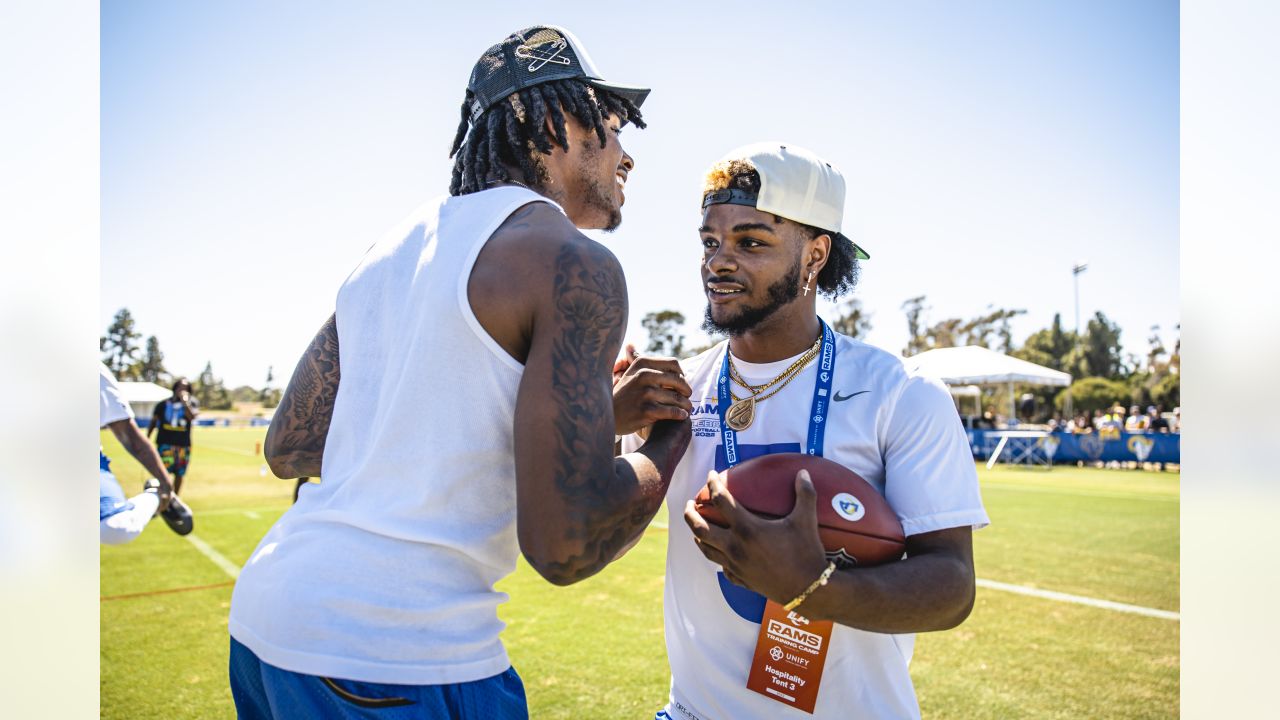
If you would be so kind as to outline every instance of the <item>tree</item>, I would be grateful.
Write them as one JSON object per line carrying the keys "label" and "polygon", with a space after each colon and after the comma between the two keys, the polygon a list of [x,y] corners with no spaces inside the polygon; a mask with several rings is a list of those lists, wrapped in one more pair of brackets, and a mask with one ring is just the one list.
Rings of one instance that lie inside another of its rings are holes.
{"label": "tree", "polygon": [[114,317],[104,336],[100,338],[100,349],[103,353],[103,361],[119,380],[138,380],[137,357],[139,350],[136,342],[142,335],[136,331],[134,318],[127,308],[121,308]]}
{"label": "tree", "polygon": [[683,351],[684,338],[681,329],[685,321],[685,317],[682,313],[672,310],[663,310],[646,314],[641,323],[649,335],[649,341],[644,352],[673,357],[680,357]]}
{"label": "tree", "polygon": [[901,306],[906,316],[910,338],[907,345],[904,349],[903,355],[908,357],[930,349],[928,341],[923,330],[923,315],[927,308],[924,303],[926,296],[922,295],[907,299]]}
{"label": "tree", "polygon": [[263,387],[259,393],[259,401],[262,402],[265,406],[272,392],[272,383],[274,379],[273,366],[269,366],[267,372],[266,379]]}
{"label": "tree", "polygon": [[903,354],[909,356],[932,349],[970,345],[990,347],[993,332],[1000,340],[998,348],[1008,353],[1013,350],[1013,345],[1009,320],[1026,312],[1020,309],[993,309],[988,305],[989,312],[967,321],[961,318],[947,318],[927,327],[925,323],[924,314],[927,309],[924,303],[925,295],[906,300],[902,306],[907,318],[909,332],[911,336]]}
{"label": "tree", "polygon": [[1087,377],[1099,377],[1111,379],[1117,379],[1126,375],[1127,371],[1122,355],[1122,346],[1120,340],[1121,331],[1118,325],[1110,322],[1102,311],[1098,311],[1088,323],[1084,344],[1083,357]]}
{"label": "tree", "polygon": [[1048,348],[1056,363],[1050,367],[1063,371],[1066,365],[1065,361],[1070,351],[1078,344],[1078,337],[1074,331],[1069,333],[1063,330],[1059,313],[1055,313],[1053,322],[1051,326],[1048,341]]}
{"label": "tree", "polygon": [[[1076,341],[1074,332],[1063,331],[1060,315],[1056,313],[1051,327],[1036,331],[1028,337],[1021,347],[1008,353],[1012,356],[1056,370],[1067,370]],[[1058,398],[1063,392],[1063,387],[1039,386],[1030,390],[1040,401],[1040,407],[1051,408],[1058,404]]]}
{"label": "tree", "polygon": [[1053,324],[1048,328],[1039,330],[1028,336],[1022,347],[1007,353],[1015,357],[1057,370],[1069,372],[1069,358],[1076,344],[1075,332],[1063,331],[1059,314],[1055,314]]}
{"label": "tree", "polygon": [[140,379],[163,385],[167,385],[171,378],[163,363],[164,356],[159,347],[158,340],[154,335],[147,338],[146,349],[142,360],[138,365]]}
{"label": "tree", "polygon": [[1149,372],[1155,373],[1158,369],[1160,357],[1167,351],[1159,335],[1160,325],[1153,325],[1150,329],[1151,334],[1148,340],[1149,348],[1146,359],[1147,361],[1146,365]]}
{"label": "tree", "polygon": [[1151,390],[1151,399],[1154,404],[1158,405],[1164,410],[1169,410],[1180,406],[1180,375],[1176,373],[1170,373],[1162,378]]}
{"label": "tree", "polygon": [[261,394],[260,390],[247,385],[242,385],[228,391],[228,398],[231,403],[253,403],[260,402]]}
{"label": "tree", "polygon": [[283,391],[281,388],[267,388],[261,396],[260,401],[264,408],[274,408],[278,406],[282,397]]}
{"label": "tree", "polygon": [[859,299],[851,298],[838,310],[841,314],[832,322],[832,330],[853,338],[865,337],[872,327],[869,319],[870,315],[865,311]]}
{"label": "tree", "polygon": [[[1118,403],[1122,403],[1130,397],[1130,389],[1122,383],[1099,377],[1090,377],[1075,381],[1068,389],[1076,412],[1088,412],[1109,408]],[[1060,393],[1055,401],[1056,407],[1062,411],[1068,393]]]}
{"label": "tree", "polygon": [[230,396],[221,379],[212,372],[211,362],[208,362],[194,384],[193,391],[202,408],[214,410],[230,409],[232,405]]}
{"label": "tree", "polygon": [[963,342],[956,344],[971,345],[977,345],[983,347],[990,347],[988,338],[994,332],[1000,340],[1000,344],[997,349],[1007,353],[1013,351],[1013,346],[1009,319],[1025,313],[1023,309],[995,309],[966,323],[959,324],[956,331]]}

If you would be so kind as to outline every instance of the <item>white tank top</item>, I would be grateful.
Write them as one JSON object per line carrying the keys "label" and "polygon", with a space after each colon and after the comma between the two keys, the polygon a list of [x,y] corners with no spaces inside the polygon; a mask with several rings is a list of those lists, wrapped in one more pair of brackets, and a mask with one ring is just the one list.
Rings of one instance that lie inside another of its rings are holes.
{"label": "white tank top", "polygon": [[382,683],[437,684],[473,681],[505,671],[510,663],[498,636],[504,627],[495,610],[508,597],[493,585],[514,570],[518,555],[513,429],[516,396],[523,368],[486,333],[471,310],[466,291],[473,263],[490,236],[514,210],[532,201],[550,202],[528,189],[510,187],[429,201],[372,247],[339,291],[336,309],[341,378],[323,459],[323,482],[302,488],[301,498],[266,534],[239,575],[230,610],[229,633],[269,664],[300,673]]}

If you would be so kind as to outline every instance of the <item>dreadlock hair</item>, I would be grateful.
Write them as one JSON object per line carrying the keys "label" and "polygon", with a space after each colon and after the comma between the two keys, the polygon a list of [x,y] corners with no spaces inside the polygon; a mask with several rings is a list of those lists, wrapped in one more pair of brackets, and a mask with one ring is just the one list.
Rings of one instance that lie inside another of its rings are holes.
{"label": "dreadlock hair", "polygon": [[[640,110],[632,101],[609,91],[598,89],[579,79],[562,79],[545,82],[513,93],[489,108],[472,123],[469,113],[474,94],[468,89],[461,107],[461,119],[448,157],[455,159],[449,191],[454,196],[469,194],[485,189],[487,183],[511,181],[507,166],[519,166],[523,184],[538,188],[546,178],[545,169],[536,155],[550,155],[557,145],[567,151],[569,147],[565,123],[566,112],[585,127],[593,128],[602,148],[607,144],[606,118],[613,115],[642,129],[646,127]],[[554,135],[548,137],[545,119],[549,112]]]}
{"label": "dreadlock hair", "polygon": [[[823,295],[834,300],[853,290],[857,283],[860,268],[852,242],[842,234],[832,232],[774,215],[774,223],[793,222],[809,240],[824,234],[831,235],[832,241],[826,264],[818,274],[816,280],[817,289]],[[734,188],[758,195],[761,189],[760,177],[755,168],[746,160],[734,159],[718,163],[709,170],[704,180],[703,197],[717,191]]]}

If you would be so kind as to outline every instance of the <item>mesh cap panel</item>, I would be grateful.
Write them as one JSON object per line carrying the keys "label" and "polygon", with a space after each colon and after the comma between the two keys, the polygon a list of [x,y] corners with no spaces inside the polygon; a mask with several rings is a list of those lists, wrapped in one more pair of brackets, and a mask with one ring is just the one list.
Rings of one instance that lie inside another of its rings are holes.
{"label": "mesh cap panel", "polygon": [[489,48],[474,66],[468,85],[475,98],[470,113],[473,121],[487,109],[512,93],[545,82],[564,79],[581,78],[596,86],[625,95],[638,106],[648,94],[648,89],[616,85],[604,81],[586,53],[571,33],[563,29],[549,26],[536,26],[515,33],[502,43]]}

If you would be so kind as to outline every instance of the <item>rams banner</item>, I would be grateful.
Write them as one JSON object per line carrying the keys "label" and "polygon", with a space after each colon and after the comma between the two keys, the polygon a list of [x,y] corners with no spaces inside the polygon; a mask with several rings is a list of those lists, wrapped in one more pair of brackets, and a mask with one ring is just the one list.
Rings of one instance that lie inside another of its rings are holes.
{"label": "rams banner", "polygon": [[[1080,434],[1054,432],[1039,440],[1037,454],[1050,457],[1054,463],[1129,461],[1160,463],[1180,463],[1180,434],[1115,433],[1107,434],[1092,433]],[[985,441],[986,430],[975,429],[967,431],[975,459],[987,460],[987,449],[995,445]]]}

